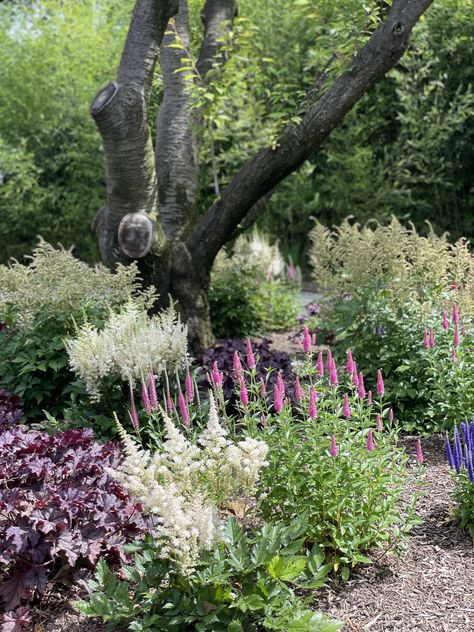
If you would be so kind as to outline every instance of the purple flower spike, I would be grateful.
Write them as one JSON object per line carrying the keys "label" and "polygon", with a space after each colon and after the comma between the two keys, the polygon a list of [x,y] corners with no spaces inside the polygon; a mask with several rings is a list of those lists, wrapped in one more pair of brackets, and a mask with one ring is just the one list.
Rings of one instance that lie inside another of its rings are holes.
{"label": "purple flower spike", "polygon": [[465,459],[466,467],[468,474],[471,483],[474,483],[474,476],[473,457],[472,452],[468,450],[467,446],[465,446]]}
{"label": "purple flower spike", "polygon": [[371,427],[369,430],[366,446],[366,449],[370,452],[374,450],[375,449],[375,445],[373,437],[373,431]]}
{"label": "purple flower spike", "polygon": [[142,380],[141,393],[142,401],[145,412],[149,415],[151,412],[151,405],[150,401],[147,387],[144,380]]}
{"label": "purple flower spike", "polygon": [[334,361],[331,350],[329,348],[327,351],[326,366],[326,370],[329,374],[330,373],[334,363]]}
{"label": "purple flower spike", "polygon": [[244,378],[241,376],[239,380],[240,394],[240,400],[244,406],[247,406],[249,402],[248,392]]}
{"label": "purple flower spike", "polygon": [[367,402],[368,406],[372,406],[373,403],[372,392],[370,389],[367,394]]}
{"label": "purple flower spike", "polygon": [[190,420],[189,413],[186,401],[184,396],[182,392],[180,390],[178,397],[178,401],[180,412],[183,422],[184,425],[187,429],[190,425]]}
{"label": "purple flower spike", "polygon": [[311,419],[316,419],[317,417],[317,403],[316,405],[317,398],[317,394],[315,389],[312,385],[310,389],[309,410],[309,415]]}
{"label": "purple flower spike", "polygon": [[453,303],[452,312],[452,319],[453,323],[458,324],[459,322],[459,314],[458,305],[455,303]]}
{"label": "purple flower spike", "polygon": [[215,388],[220,388],[218,387],[222,386],[223,381],[223,377],[221,372],[219,371],[218,366],[216,361],[214,361],[212,367],[212,380]]}
{"label": "purple flower spike", "polygon": [[194,397],[194,392],[192,379],[190,374],[189,367],[187,367],[186,374],[185,383],[186,397],[188,402],[192,404]]}
{"label": "purple flower spike", "polygon": [[394,418],[394,412],[392,408],[390,408],[388,418],[390,422],[392,422]]}
{"label": "purple flower spike", "polygon": [[377,369],[377,394],[381,396],[385,393],[384,382],[383,377],[381,369]]}
{"label": "purple flower spike", "polygon": [[303,349],[305,353],[310,353],[311,351],[311,336],[308,328],[305,324],[303,331],[304,331],[303,336]]}
{"label": "purple flower spike", "polygon": [[445,445],[445,449],[447,458],[449,464],[452,469],[456,469],[456,471],[458,471],[456,467],[455,461],[448,434],[446,433]]}
{"label": "purple flower spike", "polygon": [[345,418],[350,418],[352,414],[351,407],[350,409],[349,399],[347,394],[344,394],[343,398],[343,402],[342,413]]}
{"label": "purple flower spike", "polygon": [[433,329],[431,326],[429,333],[429,343],[431,348],[433,348],[435,345],[435,338]]}
{"label": "purple flower spike", "polygon": [[417,438],[416,449],[416,458],[418,465],[422,465],[423,461],[424,461],[424,457],[422,449],[421,440]]}
{"label": "purple flower spike", "polygon": [[380,432],[383,428],[381,415],[379,414],[377,414],[376,419],[376,430]]}
{"label": "purple flower spike", "polygon": [[274,387],[274,409],[276,413],[278,413],[282,410],[283,406],[283,398],[280,389],[279,389],[277,384],[275,384]]}
{"label": "purple flower spike", "polygon": [[330,455],[334,458],[338,456],[339,451],[336,440],[335,436],[333,436],[331,437],[330,448]]}
{"label": "purple flower spike", "polygon": [[329,374],[329,381],[331,386],[338,386],[339,383],[338,378],[337,369],[334,360],[333,360]]}
{"label": "purple flower spike", "polygon": [[454,347],[455,347],[459,346],[460,340],[459,330],[459,326],[458,323],[455,323],[455,330],[453,338],[453,343]]}
{"label": "purple flower spike", "polygon": [[318,355],[316,366],[317,373],[318,373],[320,377],[324,377],[324,371],[323,354],[321,351]]}
{"label": "purple flower spike", "polygon": [[263,399],[264,397],[265,399],[267,392],[267,390],[265,380],[262,376],[260,379],[260,393]]}
{"label": "purple flower spike", "polygon": [[471,437],[470,428],[469,424],[466,422],[461,422],[460,426],[461,426],[462,433],[464,440],[464,442],[467,447],[469,451],[472,451]]}
{"label": "purple flower spike", "polygon": [[303,395],[299,379],[299,378],[297,375],[295,382],[295,388],[294,390],[295,398],[298,402],[299,401],[301,400]]}
{"label": "purple flower spike", "polygon": [[446,311],[444,310],[443,309],[442,316],[442,326],[445,331],[449,329],[449,324]]}
{"label": "purple flower spike", "polygon": [[233,361],[233,369],[236,375],[239,376],[241,375],[243,371],[241,362],[239,354],[237,350],[234,352]]}
{"label": "purple flower spike", "polygon": [[457,427],[455,425],[454,436],[453,455],[455,468],[457,473],[459,473],[461,469],[463,460],[462,447],[459,432]]}
{"label": "purple flower spike", "polygon": [[251,369],[255,368],[256,364],[256,362],[252,347],[252,345],[249,339],[247,339],[246,342],[246,348],[247,364],[250,369]]}
{"label": "purple flower spike", "polygon": [[156,390],[155,377],[151,368],[149,378],[149,399],[152,410],[158,410],[158,400]]}
{"label": "purple flower spike", "polygon": [[277,377],[277,381],[276,383],[279,390],[281,394],[281,399],[283,400],[285,396],[285,386],[281,371],[279,371]]}
{"label": "purple flower spike", "polygon": [[354,370],[354,362],[351,350],[347,350],[347,357],[346,370],[348,374],[352,375],[352,374]]}
{"label": "purple flower spike", "polygon": [[364,378],[362,372],[360,372],[358,378],[358,390],[357,388],[358,395],[361,399],[365,399],[366,393],[364,382]]}

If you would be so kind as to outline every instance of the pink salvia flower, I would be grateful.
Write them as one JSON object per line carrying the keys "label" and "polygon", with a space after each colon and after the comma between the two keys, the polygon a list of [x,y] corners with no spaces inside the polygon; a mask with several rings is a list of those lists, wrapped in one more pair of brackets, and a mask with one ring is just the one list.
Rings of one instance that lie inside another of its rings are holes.
{"label": "pink salvia flower", "polygon": [[150,370],[149,381],[149,399],[152,411],[153,410],[157,410],[158,408],[158,400],[156,390],[155,377],[152,370]]}
{"label": "pink salvia flower", "polygon": [[330,448],[330,454],[332,457],[336,457],[338,454],[339,450],[337,445],[335,436],[334,435],[331,437]]}
{"label": "pink salvia flower", "polygon": [[366,393],[364,382],[364,378],[362,372],[359,372],[358,379],[358,387],[357,389],[358,395],[361,399],[365,399]]}
{"label": "pink salvia flower", "polygon": [[433,327],[430,327],[430,347],[434,347],[435,345],[435,339],[434,334]]}
{"label": "pink salvia flower", "polygon": [[215,387],[217,388],[221,386],[222,386],[223,380],[222,374],[219,370],[218,368],[217,361],[214,361],[212,367],[212,383],[213,381]]}
{"label": "pink salvia flower", "polygon": [[189,367],[187,367],[185,381],[186,398],[189,403],[192,403],[194,398],[194,392],[192,379],[190,374]]}
{"label": "pink salvia flower", "polygon": [[450,329],[449,328],[449,324],[446,311],[444,310],[443,309],[442,316],[442,326],[444,330]]}
{"label": "pink salvia flower", "polygon": [[251,369],[255,368],[256,364],[256,362],[252,347],[252,345],[249,339],[247,339],[246,342],[246,348],[247,364],[250,369]]}
{"label": "pink salvia flower", "polygon": [[267,390],[265,381],[263,377],[261,377],[260,380],[260,393],[262,397],[265,397],[267,393]]}
{"label": "pink salvia flower", "polygon": [[376,448],[375,447],[373,436],[373,432],[371,427],[369,430],[366,446],[366,449],[370,452],[374,450]]}
{"label": "pink salvia flower", "polygon": [[430,347],[430,343],[428,333],[426,328],[424,328],[423,333],[423,344],[425,348],[429,348]]}
{"label": "pink salvia flower", "polygon": [[347,394],[344,394],[343,398],[343,402],[342,413],[345,418],[350,418],[352,413],[349,402],[349,398]]}
{"label": "pink salvia flower", "polygon": [[243,371],[241,362],[240,357],[238,351],[234,351],[233,362],[233,369],[237,376],[241,375]]}
{"label": "pink salvia flower", "polygon": [[274,409],[276,413],[278,413],[282,410],[283,406],[283,397],[279,388],[277,384],[275,384],[274,387]]}
{"label": "pink salvia flower", "polygon": [[367,402],[368,406],[371,406],[373,402],[372,396],[372,392],[370,389],[367,394]]}
{"label": "pink salvia flower", "polygon": [[347,350],[347,355],[346,370],[351,376],[354,370],[354,362],[351,350]]}
{"label": "pink salvia flower", "polygon": [[383,395],[385,391],[383,377],[381,369],[377,369],[377,394],[379,395]]}
{"label": "pink salvia flower", "polygon": [[305,325],[303,329],[303,348],[304,352],[309,353],[311,350],[311,335],[310,335],[308,327]]}
{"label": "pink salvia flower", "polygon": [[295,387],[294,392],[296,400],[299,401],[302,399],[302,391],[299,379],[299,378],[297,375],[295,382]]}
{"label": "pink salvia flower", "polygon": [[151,405],[150,401],[147,387],[144,380],[142,380],[141,393],[143,407],[146,413],[149,414],[151,413]]}
{"label": "pink salvia flower", "polygon": [[453,323],[458,324],[459,322],[459,314],[458,305],[455,303],[453,303],[452,312],[452,319]]}
{"label": "pink salvia flower", "polygon": [[182,392],[180,390],[178,397],[178,401],[180,413],[183,421],[184,426],[188,428],[190,425],[190,420],[189,413],[186,401],[184,396]]}
{"label": "pink salvia flower", "polygon": [[316,366],[317,373],[318,373],[321,378],[324,374],[323,351],[322,353],[321,351],[318,355]]}
{"label": "pink salvia flower", "polygon": [[424,462],[424,457],[422,449],[421,440],[417,438],[416,449],[416,459],[418,464],[420,465]]}
{"label": "pink salvia flower", "polygon": [[317,398],[317,394],[315,389],[312,385],[310,389],[309,408],[309,415],[311,419],[313,419],[317,418],[317,403],[316,405]]}
{"label": "pink salvia flower", "polygon": [[239,380],[240,390],[240,400],[244,406],[247,406],[249,402],[248,393],[248,392],[244,378],[241,376]]}
{"label": "pink salvia flower", "polygon": [[376,430],[380,432],[383,428],[382,423],[382,419],[380,414],[377,414],[376,419]]}
{"label": "pink salvia flower", "polygon": [[394,418],[394,412],[392,408],[390,408],[388,418],[390,422],[392,422]]}
{"label": "pink salvia flower", "polygon": [[455,326],[455,330],[453,339],[453,343],[456,348],[458,346],[460,342],[459,329],[459,325],[456,321]]}
{"label": "pink salvia flower", "polygon": [[285,395],[285,385],[282,376],[281,371],[279,371],[277,377],[277,381],[276,383],[279,390],[280,391],[282,400],[284,399]]}

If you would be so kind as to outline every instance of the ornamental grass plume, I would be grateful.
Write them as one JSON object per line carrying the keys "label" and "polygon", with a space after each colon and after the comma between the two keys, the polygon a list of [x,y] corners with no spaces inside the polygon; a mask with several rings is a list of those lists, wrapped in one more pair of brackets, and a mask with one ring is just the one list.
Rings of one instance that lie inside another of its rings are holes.
{"label": "ornamental grass plume", "polygon": [[418,464],[418,465],[422,465],[424,458],[421,441],[420,439],[417,439],[416,446],[416,460]]}
{"label": "ornamental grass plume", "polygon": [[246,343],[246,356],[247,364],[248,368],[252,369],[256,367],[256,362],[252,347],[251,341],[247,338]]}
{"label": "ornamental grass plume", "polygon": [[190,419],[189,412],[185,397],[181,391],[179,391],[178,398],[178,403],[181,416],[183,424],[188,429],[190,425]]}
{"label": "ornamental grass plume", "polygon": [[343,402],[342,413],[345,418],[350,418],[352,414],[351,408],[350,407],[348,394],[345,393],[343,396]]}
{"label": "ornamental grass plume", "polygon": [[339,451],[336,440],[335,436],[334,435],[331,437],[330,446],[330,455],[333,457],[337,457]]}
{"label": "ornamental grass plume", "polygon": [[366,446],[367,451],[371,452],[372,451],[375,449],[375,445],[373,436],[373,432],[372,428],[370,428],[368,434],[368,436]]}
{"label": "ornamental grass plume", "polygon": [[385,390],[383,377],[381,369],[377,369],[377,385],[376,390],[377,388],[377,394],[381,396],[384,395]]}
{"label": "ornamental grass plume", "polygon": [[310,335],[308,327],[305,325],[303,329],[303,349],[305,353],[310,353],[311,351],[311,335]]}
{"label": "ornamental grass plume", "polygon": [[321,350],[318,355],[316,365],[316,370],[319,376],[322,377],[324,376],[324,366],[323,357],[323,353]]}
{"label": "ornamental grass plume", "polygon": [[361,399],[365,399],[366,393],[364,382],[364,377],[362,373],[363,372],[359,372],[358,378],[358,382],[357,391],[358,395]]}
{"label": "ornamental grass plume", "polygon": [[316,419],[317,417],[317,394],[314,386],[312,385],[310,389],[309,406],[309,415],[311,419]]}

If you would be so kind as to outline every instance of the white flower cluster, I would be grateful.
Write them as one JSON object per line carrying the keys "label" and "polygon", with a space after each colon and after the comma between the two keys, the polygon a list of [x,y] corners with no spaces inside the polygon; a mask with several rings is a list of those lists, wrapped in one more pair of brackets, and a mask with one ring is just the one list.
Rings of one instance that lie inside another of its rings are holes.
{"label": "white flower cluster", "polygon": [[226,433],[219,421],[215,403],[211,397],[208,423],[198,442],[199,446],[192,444],[174,425],[164,411],[165,439],[161,449],[152,454],[140,448],[119,425],[125,448],[126,457],[118,471],[109,471],[143,506],[145,511],[158,517],[157,534],[163,544],[160,555],[175,560],[182,572],[191,572],[201,549],[210,549],[218,538],[220,529],[219,507],[231,500],[247,498],[254,492],[261,468],[266,465],[267,445],[263,442],[248,438],[235,444],[226,437]]}
{"label": "white flower cluster", "polygon": [[272,244],[262,235],[255,228],[250,235],[243,235],[239,236],[234,245],[232,257],[227,256],[221,252],[216,261],[215,267],[216,271],[223,270],[227,268],[238,268],[244,270],[250,269],[259,271],[261,275],[265,277],[270,276],[276,277],[283,273],[285,266],[284,261],[277,244]]}
{"label": "white flower cluster", "polygon": [[151,369],[155,374],[185,365],[187,354],[187,329],[179,320],[174,309],[172,308],[150,318],[142,307],[133,302],[129,302],[121,313],[112,313],[103,329],[99,331],[88,324],[81,327],[75,338],[66,341],[70,365],[74,372],[85,381],[87,390],[93,399],[100,399],[100,380],[110,374],[119,375],[123,381],[131,382],[132,385],[149,375]]}

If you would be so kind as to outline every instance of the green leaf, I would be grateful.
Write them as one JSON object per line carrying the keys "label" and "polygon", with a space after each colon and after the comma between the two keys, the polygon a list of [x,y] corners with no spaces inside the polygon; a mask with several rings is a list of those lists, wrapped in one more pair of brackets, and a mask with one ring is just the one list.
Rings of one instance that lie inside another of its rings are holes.
{"label": "green leaf", "polygon": [[297,556],[286,558],[279,556],[275,556],[268,565],[267,569],[271,577],[285,581],[290,581],[302,574],[307,565],[307,558],[303,556]]}

